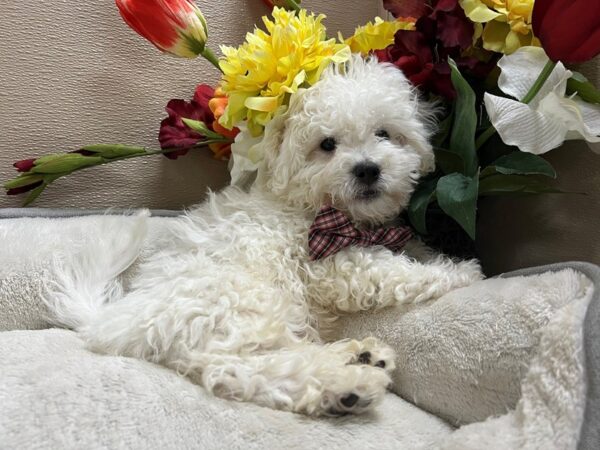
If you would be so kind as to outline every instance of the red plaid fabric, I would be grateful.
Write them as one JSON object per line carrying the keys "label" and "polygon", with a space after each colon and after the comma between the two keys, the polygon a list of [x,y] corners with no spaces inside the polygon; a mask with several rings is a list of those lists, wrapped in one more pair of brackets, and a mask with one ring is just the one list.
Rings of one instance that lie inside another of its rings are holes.
{"label": "red plaid fabric", "polygon": [[413,235],[410,228],[405,226],[388,228],[381,228],[374,230],[357,230],[344,213],[330,206],[325,206],[319,212],[310,228],[308,241],[309,255],[312,260],[321,259],[336,253],[347,246],[359,246],[364,247],[374,245],[382,245],[393,251],[399,251]]}

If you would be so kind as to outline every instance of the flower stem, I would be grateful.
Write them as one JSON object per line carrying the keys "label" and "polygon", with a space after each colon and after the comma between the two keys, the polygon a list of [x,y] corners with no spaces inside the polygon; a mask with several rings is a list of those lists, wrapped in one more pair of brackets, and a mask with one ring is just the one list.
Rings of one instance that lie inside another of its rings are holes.
{"label": "flower stem", "polygon": [[202,56],[217,68],[221,73],[223,72],[221,68],[220,67],[218,59],[216,55],[207,47],[206,46],[202,52],[201,51],[201,56]]}
{"label": "flower stem", "polygon": [[540,90],[552,72],[556,64],[554,61],[548,60],[537,79],[536,80],[521,102],[526,104],[530,103]]}
{"label": "flower stem", "polygon": [[496,129],[492,126],[488,128],[478,136],[476,140],[475,145],[476,150],[478,150],[496,133]]}
{"label": "flower stem", "polygon": [[[525,96],[521,101],[522,103],[527,104],[533,100],[549,77],[553,70],[556,64],[554,61],[548,60],[535,82]],[[476,150],[479,150],[485,143],[490,138],[496,133],[495,127],[491,126],[480,134],[476,140]]]}
{"label": "flower stem", "polygon": [[[107,159],[93,166],[86,166],[75,169],[73,172],[79,170],[84,169],[89,167],[93,167],[117,161],[139,157],[144,156],[148,156],[160,154],[166,154],[182,149],[180,148],[168,148],[166,149],[145,151],[145,153],[138,153]],[[231,139],[214,139],[200,142],[189,149],[203,148],[213,143],[218,143],[231,142]]]}
{"label": "flower stem", "polygon": [[294,0],[285,0],[287,8],[288,9],[296,11],[300,11],[301,8],[299,4]]}

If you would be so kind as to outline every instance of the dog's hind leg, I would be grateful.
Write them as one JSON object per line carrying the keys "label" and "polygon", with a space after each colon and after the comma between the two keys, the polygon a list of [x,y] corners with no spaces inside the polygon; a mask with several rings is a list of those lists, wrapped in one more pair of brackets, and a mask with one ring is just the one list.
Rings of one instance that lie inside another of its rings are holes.
{"label": "dog's hind leg", "polygon": [[[306,342],[287,349],[283,349],[261,354],[250,354],[246,356],[198,354],[201,367],[190,368],[187,375],[217,396],[234,400],[252,402],[262,406],[316,416],[327,415],[359,414],[371,409],[381,400],[390,380],[387,371],[357,357],[357,352],[364,348],[359,341],[342,341],[324,346]],[[182,367],[173,367],[181,371]]]}

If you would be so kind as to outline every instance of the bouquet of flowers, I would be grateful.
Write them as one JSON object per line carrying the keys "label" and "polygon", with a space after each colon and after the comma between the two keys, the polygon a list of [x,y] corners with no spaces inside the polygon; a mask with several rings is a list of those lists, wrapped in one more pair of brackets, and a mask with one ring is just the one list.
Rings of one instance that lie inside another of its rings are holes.
{"label": "bouquet of flowers", "polygon": [[439,104],[439,128],[434,138],[437,170],[419,183],[409,206],[406,216],[418,234],[434,241],[445,233],[441,223],[452,223],[471,239],[475,238],[477,202],[481,196],[534,194],[556,192],[553,182],[557,172],[540,155],[561,145],[567,139],[583,139],[591,143],[600,143],[600,91],[578,73],[564,66],[592,59],[600,50],[600,0],[382,0],[393,19],[376,19],[358,28],[350,38],[329,33],[323,23],[324,17],[304,10],[298,0],[262,0],[272,9],[270,17],[263,17],[263,28],[256,28],[238,48],[222,47],[219,58],[208,47],[208,27],[203,15],[192,0],[115,0],[120,14],[128,25],[162,51],[178,57],[195,58],[201,55],[223,73],[218,86],[198,85],[191,100],[170,99],[158,136],[160,150],[121,144],[90,144],[68,153],[57,153],[13,163],[20,175],[4,184],[9,196],[28,192],[24,205],[32,203],[52,182],[77,171],[130,158],[146,157],[161,154],[173,160],[193,150],[209,148],[217,159],[228,161],[233,183],[240,183],[257,168],[261,158],[259,145],[266,125],[285,110],[295,92],[314,85],[328,64],[344,64],[354,52],[396,65],[419,90],[424,99]]}

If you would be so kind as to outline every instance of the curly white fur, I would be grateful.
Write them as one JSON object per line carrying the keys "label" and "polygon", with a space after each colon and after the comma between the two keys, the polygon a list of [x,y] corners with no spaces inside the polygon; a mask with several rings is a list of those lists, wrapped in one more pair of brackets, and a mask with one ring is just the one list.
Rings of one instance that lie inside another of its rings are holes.
{"label": "curly white fur", "polygon": [[[131,244],[123,251],[123,242],[114,242],[86,257],[63,264],[47,297],[57,322],[76,328],[93,351],[140,358],[174,368],[218,396],[311,415],[361,413],[378,403],[390,381],[389,372],[395,368],[393,350],[374,339],[321,344],[323,335],[338,314],[435,298],[452,289],[463,286],[481,277],[476,261],[456,263],[439,255],[420,262],[407,253],[428,254],[417,242],[407,246],[407,252],[395,255],[383,248],[350,248],[314,263],[307,256],[307,232],[318,208],[327,202],[348,213],[359,226],[382,224],[394,218],[406,205],[419,176],[433,169],[433,154],[428,141],[427,117],[405,77],[395,67],[355,57],[347,67],[329,69],[318,84],[293,96],[289,110],[268,125],[263,143],[265,159],[250,193],[231,187],[213,195],[173,225],[165,248],[142,265],[141,274],[125,296],[114,285],[115,275],[131,262],[144,235],[145,217],[140,215],[135,228],[118,236],[118,240],[131,239]],[[364,188],[352,173],[354,165],[367,161],[377,164],[382,172],[374,187],[376,195],[364,196]],[[335,151],[322,151],[319,143],[329,136],[338,143]],[[375,135],[385,129],[390,139]]]}

